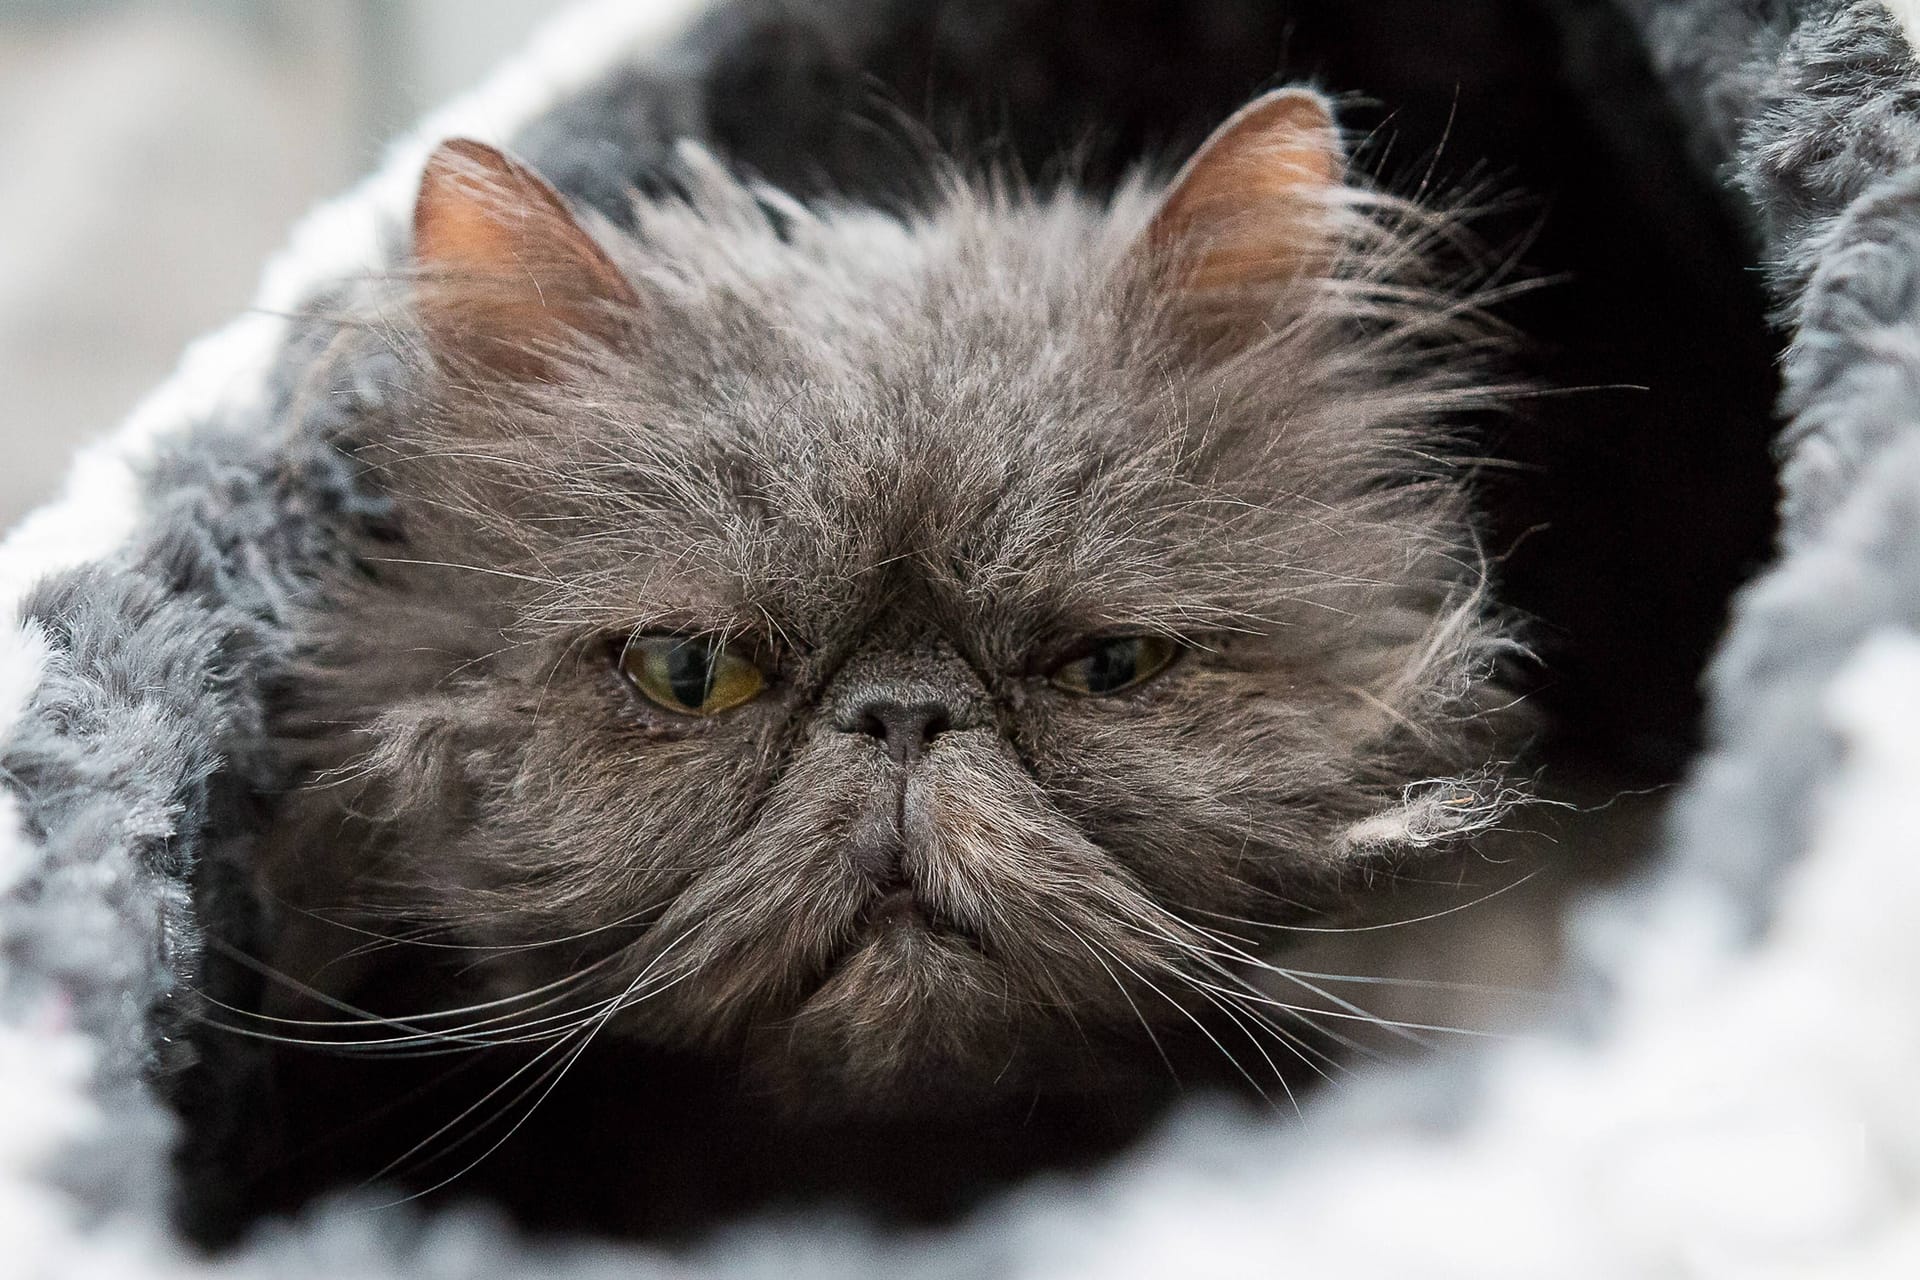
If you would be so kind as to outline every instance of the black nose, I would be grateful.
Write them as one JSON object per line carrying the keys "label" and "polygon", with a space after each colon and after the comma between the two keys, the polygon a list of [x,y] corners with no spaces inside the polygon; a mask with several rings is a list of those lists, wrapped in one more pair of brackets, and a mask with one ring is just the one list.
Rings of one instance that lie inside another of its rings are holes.
{"label": "black nose", "polygon": [[952,728],[952,717],[948,708],[938,701],[918,701],[906,702],[890,699],[876,699],[857,708],[850,718],[852,731],[867,734],[882,741],[895,761],[903,764],[912,761],[940,734]]}

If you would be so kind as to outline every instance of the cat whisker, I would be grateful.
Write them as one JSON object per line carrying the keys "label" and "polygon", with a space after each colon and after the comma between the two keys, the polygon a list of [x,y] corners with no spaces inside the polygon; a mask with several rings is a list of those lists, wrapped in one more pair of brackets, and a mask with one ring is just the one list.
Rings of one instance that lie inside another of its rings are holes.
{"label": "cat whisker", "polygon": [[[1269,1106],[1275,1105],[1272,1099],[1240,1061],[1199,1018],[1110,948],[1104,946],[1073,929],[1055,913],[1047,911],[1055,923],[1081,942],[1113,980],[1148,1031],[1149,1037],[1153,1036],[1150,1026],[1133,1001],[1124,984],[1100,956],[1102,952],[1149,990],[1188,1019]],[[1268,1056],[1268,1062],[1297,1113],[1298,1104],[1278,1068]],[[1155,1037],[1154,1042],[1177,1084],[1180,1078]],[[1265,1051],[1255,1040],[1256,1048],[1266,1057]]]}
{"label": "cat whisker", "polygon": [[1046,913],[1061,930],[1080,944],[1106,973],[1129,1006],[1176,1085],[1182,1084],[1179,1074],[1161,1042],[1125,985],[1101,957],[1099,950],[1078,930],[1074,928],[1049,909]]}
{"label": "cat whisker", "polygon": [[1281,1068],[1266,1051],[1265,1047],[1246,1025],[1245,1018],[1251,1017],[1256,1024],[1273,1034],[1278,1042],[1308,1066],[1330,1081],[1332,1077],[1305,1055],[1293,1036],[1263,1017],[1256,1011],[1236,1006],[1232,1001],[1232,994],[1199,981],[1192,975],[1175,966],[1168,966],[1166,973],[1184,983],[1226,1016],[1249,1040],[1267,1063],[1297,1114],[1303,1118],[1298,1101]]}
{"label": "cat whisker", "polygon": [[[1284,977],[1335,1005],[1342,1013],[1290,1005],[1264,992],[1259,992],[1257,998],[1276,1007],[1304,1016],[1311,1015],[1352,1018],[1390,1029],[1396,1027],[1391,1021],[1380,1018],[1354,1003],[1324,990],[1302,977],[1260,958],[1256,955],[1193,926],[1185,926],[1211,941],[1213,947],[1199,947],[1198,952],[1217,959],[1229,959],[1256,969]],[[1418,1043],[1424,1043],[1407,1028],[1400,1028],[1398,1033]],[[1177,921],[1170,913],[1161,913]],[[1259,990],[1247,984],[1252,991]]]}
{"label": "cat whisker", "polygon": [[[1371,1054],[1363,1045],[1313,1022],[1315,1015],[1349,1018],[1391,1028],[1391,1020],[1381,1019],[1360,1006],[1311,985],[1302,976],[1294,975],[1202,928],[1184,920],[1151,901],[1142,903],[1154,916],[1150,920],[1132,912],[1127,913],[1135,926],[1147,929],[1151,935],[1180,949],[1187,957],[1243,990],[1233,993],[1293,1014],[1312,1029],[1350,1051]],[[1223,960],[1286,976],[1344,1010],[1344,1014],[1285,1003],[1250,982],[1245,976],[1227,967]],[[1417,1041],[1408,1029],[1398,1033]]]}
{"label": "cat whisker", "polygon": [[[1135,968],[1129,965],[1110,949],[1104,948],[1113,960],[1156,995],[1190,1021],[1269,1107],[1277,1107],[1272,1098],[1240,1061],[1198,1017]],[[1297,1114],[1301,1114],[1297,1101],[1282,1074],[1256,1041],[1256,1046],[1274,1070],[1278,1081]]]}
{"label": "cat whisker", "polygon": [[[580,1042],[558,1062],[529,1085],[500,1112],[503,1116],[533,1089],[545,1086],[539,1096],[502,1136],[463,1168],[425,1188],[372,1208],[387,1209],[430,1195],[459,1180],[495,1153],[526,1124],[613,1017],[624,1009],[699,972],[698,966],[686,969],[659,986],[636,996],[643,984],[672,948],[696,933],[692,930],[680,935],[653,957],[597,1019],[573,1029]],[[367,1179],[363,1187],[385,1178],[408,1159],[478,1109],[538,1061],[566,1045],[566,1039],[560,1039],[512,1074],[509,1078],[463,1112]],[[486,1128],[483,1124],[458,1140],[441,1154],[447,1154]]]}
{"label": "cat whisker", "polygon": [[[612,954],[543,986],[495,1000],[455,1009],[402,1017],[374,1014],[325,995],[214,940],[242,963],[269,978],[354,1017],[350,1019],[287,1019],[245,1010],[206,995],[210,1003],[233,1014],[274,1025],[320,1028],[398,1028],[406,1034],[385,1037],[336,1039],[299,1037],[206,1019],[205,1025],[231,1034],[293,1046],[369,1056],[400,1057],[434,1056],[564,1037],[572,1030],[615,1006],[622,997],[610,997],[537,1019],[530,1014],[559,1002],[566,993],[617,957]],[[502,1007],[508,1012],[449,1027],[415,1025]],[[689,935],[683,934],[664,948],[649,964],[655,964]]]}
{"label": "cat whisker", "polygon": [[1287,980],[1336,1006],[1333,1010],[1290,1004],[1239,979],[1248,989],[1247,998],[1311,1019],[1315,1017],[1357,1021],[1373,1025],[1424,1047],[1430,1046],[1422,1033],[1435,1033],[1488,1038],[1507,1038],[1503,1033],[1439,1024],[1430,1024],[1384,1018],[1308,980],[1308,975],[1279,966],[1221,942],[1225,950],[1211,953]]}
{"label": "cat whisker", "polygon": [[324,1006],[351,1015],[359,1022],[397,1026],[421,1036],[435,1034],[412,1026],[406,1021],[387,1018],[329,995],[261,961],[217,937],[208,937],[208,945],[230,959],[264,978],[287,988]]}
{"label": "cat whisker", "polygon": [[261,1023],[318,1028],[399,1027],[408,1034],[384,1037],[338,1038],[298,1037],[203,1019],[207,1026],[233,1034],[293,1046],[331,1050],[345,1054],[400,1057],[433,1056],[541,1039],[552,1033],[534,1030],[543,1024],[571,1019],[583,1012],[581,1008],[539,1018],[526,1016],[560,1001],[567,990],[591,976],[591,968],[529,992],[475,1006],[468,1010],[516,1004],[548,991],[559,992],[523,1008],[453,1027],[417,1027],[412,1024],[440,1017],[457,1016],[461,1011],[431,1013],[403,1019],[373,1015],[351,1020],[287,1019],[242,1009],[202,994],[205,999],[223,1010]]}
{"label": "cat whisker", "polygon": [[1536,869],[1469,902],[1457,904],[1422,915],[1369,924],[1348,926],[1314,926],[1271,923],[1195,907],[1183,908],[1197,914],[1273,932],[1341,934],[1370,932],[1419,924],[1452,915],[1484,904],[1525,884],[1541,872]]}
{"label": "cat whisker", "polygon": [[[362,1189],[380,1182],[398,1172],[413,1158],[513,1085],[516,1080],[537,1067],[550,1056],[561,1054],[560,1063],[568,1062],[569,1040],[582,1033],[581,1028],[572,1028],[567,1034],[539,1052],[451,1119],[414,1144],[362,1181]],[[501,1111],[462,1134],[432,1158],[437,1159],[458,1149],[506,1114],[526,1094],[524,1090],[512,1098]],[[440,1184],[373,1208],[389,1208],[430,1193],[463,1175],[477,1165],[476,1161]],[[529,1089],[536,1088],[552,1074],[550,1068],[536,1076]]]}
{"label": "cat whisker", "polygon": [[[1311,1015],[1317,1011],[1303,1007],[1285,1006],[1221,963],[1217,957],[1223,954],[1186,935],[1190,932],[1210,941],[1212,936],[1155,907],[1155,911],[1176,928],[1176,933],[1134,916],[1134,924],[1145,928],[1149,935],[1176,947],[1191,961],[1231,983],[1239,990],[1210,987],[1214,991],[1231,996],[1250,1012],[1243,1000],[1248,993],[1261,998],[1262,1002],[1294,1014],[1312,1030],[1351,1052],[1373,1057],[1365,1045],[1313,1023]],[[1335,1060],[1263,1017],[1262,1021],[1301,1053],[1311,1052],[1331,1065]],[[1184,980],[1197,981],[1192,975],[1181,973]]]}
{"label": "cat whisker", "polygon": [[1389,975],[1327,973],[1289,968],[1288,973],[1301,977],[1326,982],[1389,986],[1413,989],[1447,991],[1528,999],[1550,1000],[1555,997],[1551,990],[1449,980],[1412,978]]}
{"label": "cat whisker", "polygon": [[1299,1015],[1305,1019],[1324,1018],[1359,1022],[1378,1027],[1425,1047],[1431,1047],[1431,1042],[1422,1033],[1443,1034],[1474,1038],[1513,1039],[1510,1034],[1483,1029],[1389,1019],[1357,1007],[1341,1010],[1319,1009],[1291,1004],[1268,995],[1249,992],[1242,997]]}
{"label": "cat whisker", "polygon": [[[1320,1047],[1299,1031],[1284,1026],[1261,1007],[1245,1000],[1246,992],[1238,987],[1220,987],[1201,982],[1201,986],[1227,1001],[1257,1025],[1272,1035],[1303,1063],[1332,1085],[1341,1083],[1334,1075],[1351,1076],[1355,1070],[1349,1063],[1329,1050]],[[1295,1015],[1314,1036],[1333,1041],[1348,1052],[1368,1060],[1379,1060],[1381,1055],[1368,1047],[1332,1034],[1305,1017]],[[1183,975],[1190,981],[1194,975]]]}
{"label": "cat whisker", "polygon": [[403,1025],[456,1017],[512,1005],[581,982],[615,957],[609,955],[584,968],[572,971],[558,979],[538,987],[506,996],[455,1008],[435,1010],[411,1015],[371,1015],[349,1021],[338,1019],[306,1019],[288,1018],[256,1013],[226,1004],[203,992],[198,993],[215,1005],[251,1016],[258,1020],[277,1024],[316,1027],[350,1026],[363,1025],[370,1020],[383,1025]]}
{"label": "cat whisker", "polygon": [[[1271,1069],[1297,1115],[1304,1119],[1299,1103],[1283,1071],[1246,1024],[1246,1018],[1273,1036],[1277,1042],[1329,1083],[1337,1083],[1327,1069],[1311,1059],[1296,1036],[1280,1027],[1256,1010],[1237,1004],[1234,993],[1199,981],[1192,975],[1176,967],[1170,967],[1167,972],[1184,983],[1228,1017],[1256,1048]],[[1326,1055],[1320,1054],[1331,1065],[1339,1065]]]}
{"label": "cat whisker", "polygon": [[[368,946],[348,951],[341,959],[354,958],[387,946],[402,946],[493,955],[516,954],[575,943],[620,928],[637,924],[657,910],[649,906],[627,914],[609,922],[578,931],[521,943],[501,944],[482,944],[431,940],[418,936],[384,934],[309,910],[301,913],[334,928],[370,938]],[[422,935],[435,927],[450,930],[452,925],[422,926]]]}

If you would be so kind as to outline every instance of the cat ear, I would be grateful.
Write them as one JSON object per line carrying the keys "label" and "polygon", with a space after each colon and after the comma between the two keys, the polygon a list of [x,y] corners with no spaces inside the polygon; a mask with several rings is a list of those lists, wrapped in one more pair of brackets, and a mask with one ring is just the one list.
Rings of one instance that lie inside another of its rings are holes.
{"label": "cat ear", "polygon": [[1274,289],[1327,268],[1336,244],[1335,198],[1345,177],[1345,158],[1327,99],[1309,90],[1291,88],[1271,92],[1246,105],[1221,125],[1179,171],[1146,231],[1142,248],[1157,287],[1206,304],[1210,311],[1263,313]]}
{"label": "cat ear", "polygon": [[460,138],[439,144],[426,162],[413,219],[413,262],[417,273],[416,303],[421,322],[437,358],[515,379],[534,380],[550,376],[552,354],[581,335],[607,343],[616,339],[625,321],[620,311],[639,305],[633,287],[567,209],[558,193],[537,175],[492,146]]}

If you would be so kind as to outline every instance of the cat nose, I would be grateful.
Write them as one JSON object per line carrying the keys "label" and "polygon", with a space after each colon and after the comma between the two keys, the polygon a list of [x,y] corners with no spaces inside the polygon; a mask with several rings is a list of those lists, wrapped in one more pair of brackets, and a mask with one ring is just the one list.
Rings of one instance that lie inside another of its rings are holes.
{"label": "cat nose", "polygon": [[856,707],[850,719],[850,731],[865,734],[881,740],[896,763],[906,764],[918,757],[937,736],[953,728],[953,717],[950,709],[941,702],[930,700],[903,701],[883,697]]}

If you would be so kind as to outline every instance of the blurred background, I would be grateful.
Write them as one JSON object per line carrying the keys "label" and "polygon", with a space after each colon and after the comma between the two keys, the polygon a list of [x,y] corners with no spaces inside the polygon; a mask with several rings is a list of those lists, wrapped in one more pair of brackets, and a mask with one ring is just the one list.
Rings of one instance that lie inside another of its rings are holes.
{"label": "blurred background", "polygon": [[0,0],[0,530],[53,493],[75,446],[108,430],[172,367],[183,345],[246,306],[261,266],[305,208],[349,184],[377,160],[383,140],[432,105],[476,80],[565,0]]}

